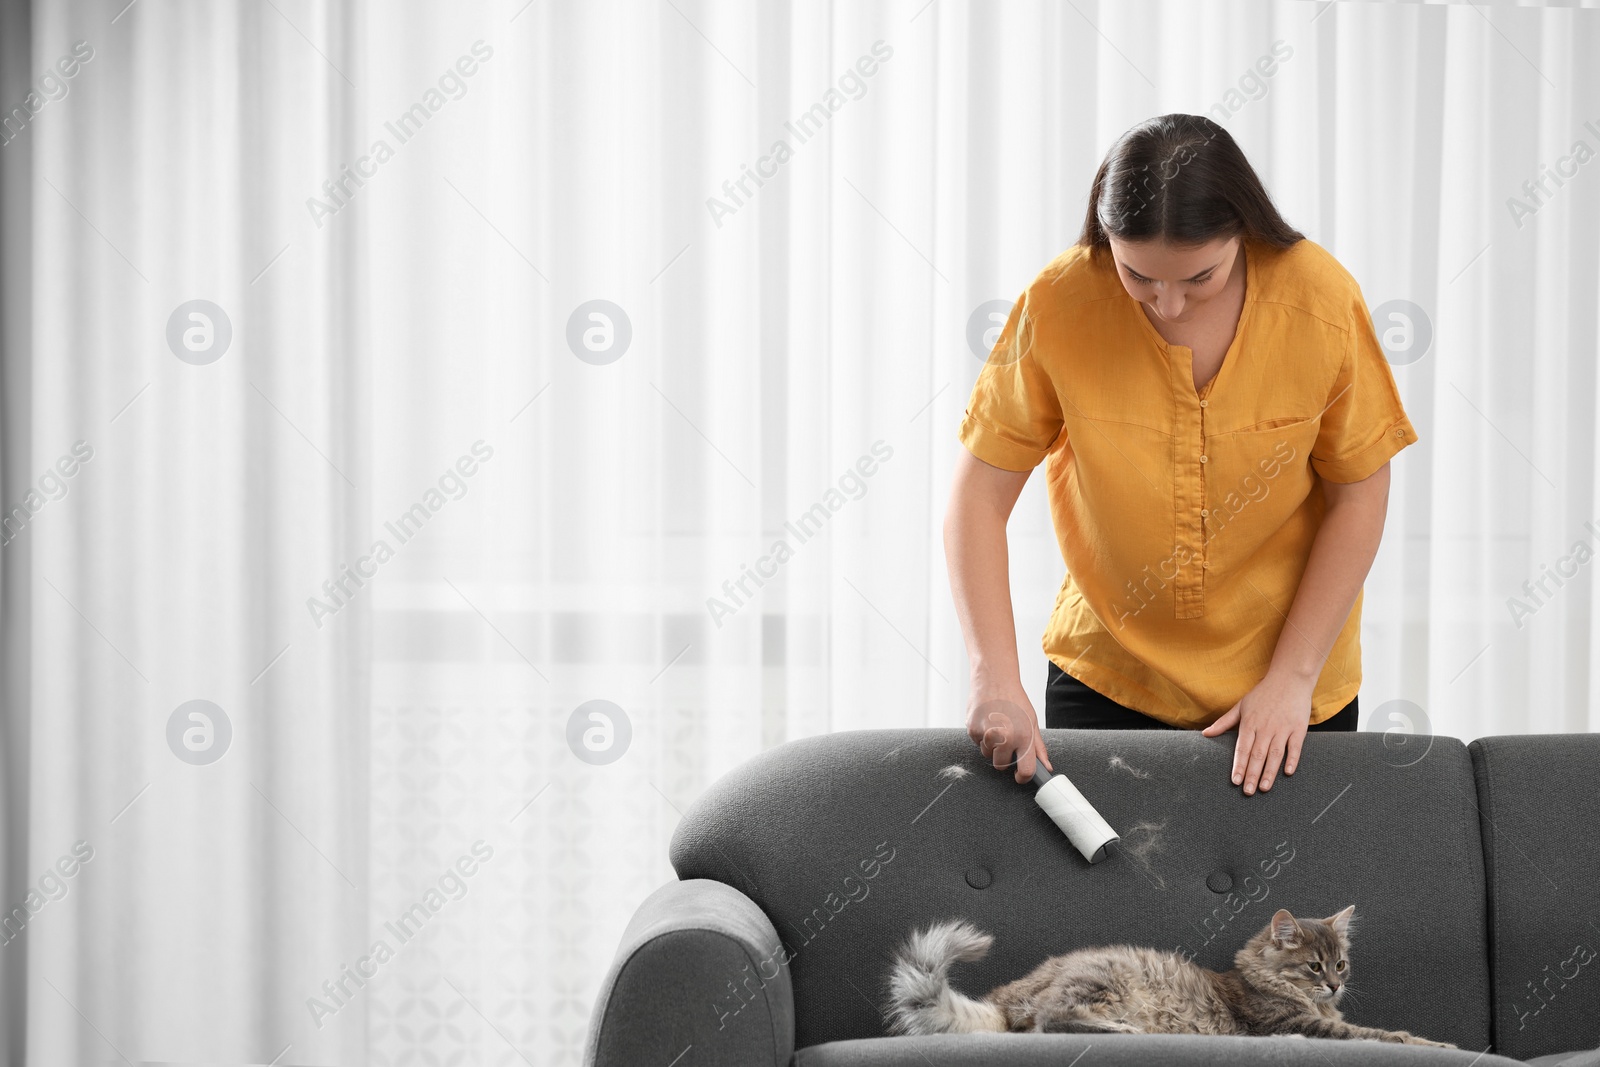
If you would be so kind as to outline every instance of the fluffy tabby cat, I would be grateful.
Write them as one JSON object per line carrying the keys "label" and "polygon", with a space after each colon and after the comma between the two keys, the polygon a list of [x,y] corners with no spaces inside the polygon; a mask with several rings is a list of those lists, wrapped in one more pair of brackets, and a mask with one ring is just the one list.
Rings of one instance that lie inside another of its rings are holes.
{"label": "fluffy tabby cat", "polygon": [[1047,959],[1030,973],[975,1000],[952,989],[947,979],[952,962],[981,960],[994,939],[965,921],[947,921],[913,934],[898,953],[891,972],[888,1018],[891,1033],[912,1034],[988,1031],[1274,1035],[1373,1040],[1451,1048],[1452,1044],[1427,1040],[1408,1033],[1358,1026],[1345,1022],[1336,1006],[1350,975],[1348,948],[1354,905],[1326,919],[1298,919],[1284,908],[1235,955],[1234,968],[1222,974],[1205,969],[1175,953],[1130,946],[1085,948]]}

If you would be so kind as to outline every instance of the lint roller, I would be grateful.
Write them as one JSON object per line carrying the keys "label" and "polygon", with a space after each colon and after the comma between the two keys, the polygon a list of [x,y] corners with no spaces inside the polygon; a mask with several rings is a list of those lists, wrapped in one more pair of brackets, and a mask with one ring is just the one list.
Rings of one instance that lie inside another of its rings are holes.
{"label": "lint roller", "polygon": [[1052,774],[1041,762],[1036,764],[1032,782],[1038,784],[1035,800],[1091,865],[1100,861],[1109,854],[1111,844],[1119,840],[1119,836],[1064,774]]}

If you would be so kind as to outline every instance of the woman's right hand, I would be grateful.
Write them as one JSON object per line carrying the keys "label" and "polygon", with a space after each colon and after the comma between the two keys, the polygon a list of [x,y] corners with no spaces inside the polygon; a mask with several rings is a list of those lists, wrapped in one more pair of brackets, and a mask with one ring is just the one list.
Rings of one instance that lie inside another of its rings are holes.
{"label": "woman's right hand", "polygon": [[994,767],[999,770],[1015,765],[1015,782],[1026,783],[1033,779],[1037,760],[1053,773],[1053,768],[1043,741],[1037,715],[1018,679],[1014,684],[996,687],[974,683],[967,711],[967,732],[986,758],[992,759]]}

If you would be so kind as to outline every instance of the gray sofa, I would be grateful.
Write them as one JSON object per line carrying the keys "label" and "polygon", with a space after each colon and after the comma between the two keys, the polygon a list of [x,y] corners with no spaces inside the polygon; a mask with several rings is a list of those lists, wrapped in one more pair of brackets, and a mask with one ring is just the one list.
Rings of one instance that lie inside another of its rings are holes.
{"label": "gray sofa", "polygon": [[[629,925],[593,1010],[585,1064],[667,1067],[974,1067],[978,1065],[1307,1064],[1600,1065],[1600,735],[1503,736],[1475,740],[1368,732],[1308,734],[1299,771],[1250,798],[1227,782],[1235,735],[1209,739],[1190,731],[1046,731],[1051,757],[1124,837],[1111,858],[1090,867],[1033,801],[1033,789],[988,766],[962,729],[853,730],[786,743],[754,757],[710,786],[686,813],[671,839],[670,859],[679,877],[645,898]],[[1049,954],[1122,941],[1177,950],[1218,971],[1279,906],[1315,918],[1357,905],[1346,1020],[1455,1043],[1459,1050],[1371,1042],[1294,1038],[1041,1034],[886,1036],[881,1010],[890,954],[913,927],[946,917],[969,918],[997,939],[987,958],[953,968],[952,985],[974,996],[1028,972]]]}

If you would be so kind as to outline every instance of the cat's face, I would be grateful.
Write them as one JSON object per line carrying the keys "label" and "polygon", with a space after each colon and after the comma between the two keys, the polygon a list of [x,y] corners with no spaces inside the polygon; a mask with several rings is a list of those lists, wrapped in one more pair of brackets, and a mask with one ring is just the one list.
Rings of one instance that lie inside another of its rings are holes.
{"label": "cat's face", "polygon": [[1312,1000],[1321,1003],[1337,1003],[1350,974],[1348,954],[1350,925],[1354,909],[1352,904],[1335,915],[1324,919],[1297,919],[1286,910],[1280,908],[1264,933],[1263,957],[1279,976],[1301,990]]}

